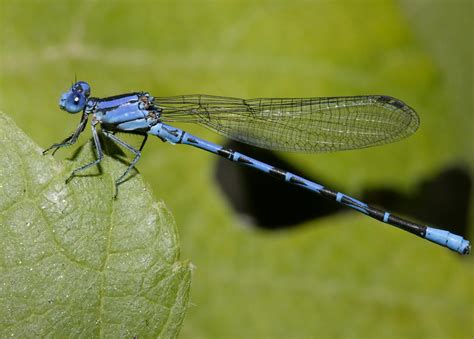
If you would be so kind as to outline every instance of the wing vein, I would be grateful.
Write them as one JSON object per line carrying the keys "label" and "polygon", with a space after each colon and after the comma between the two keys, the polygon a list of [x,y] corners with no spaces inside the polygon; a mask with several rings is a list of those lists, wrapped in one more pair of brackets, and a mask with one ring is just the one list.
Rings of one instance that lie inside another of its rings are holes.
{"label": "wing vein", "polygon": [[232,139],[259,147],[283,151],[304,152],[325,152],[361,148],[393,142],[406,137],[413,133],[419,127],[419,118],[413,109],[401,101],[391,97],[378,95],[343,97],[309,98],[270,98],[244,99],[203,95],[183,95],[185,96],[154,98],[154,104],[162,110],[161,119],[165,122],[186,122],[199,124]]}

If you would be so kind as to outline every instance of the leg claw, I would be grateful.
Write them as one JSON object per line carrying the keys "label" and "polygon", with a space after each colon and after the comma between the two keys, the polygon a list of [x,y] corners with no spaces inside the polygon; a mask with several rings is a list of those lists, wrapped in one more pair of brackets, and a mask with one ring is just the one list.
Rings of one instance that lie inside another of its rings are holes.
{"label": "leg claw", "polygon": [[75,174],[76,173],[72,173],[66,180],[65,183],[67,184],[74,178]]}

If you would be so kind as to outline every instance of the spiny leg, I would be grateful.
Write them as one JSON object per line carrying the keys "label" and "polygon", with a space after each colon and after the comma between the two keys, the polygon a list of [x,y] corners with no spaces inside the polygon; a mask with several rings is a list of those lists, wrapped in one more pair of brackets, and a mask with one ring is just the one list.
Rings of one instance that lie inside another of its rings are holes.
{"label": "spiny leg", "polygon": [[52,149],[54,148],[52,155],[56,153],[59,148],[72,145],[76,142],[80,134],[81,134],[85,127],[87,122],[87,115],[84,114],[82,117],[80,122],[74,133],[59,143],[54,144],[45,150],[43,152],[43,156],[44,155]]}
{"label": "spiny leg", "polygon": [[116,192],[115,193],[114,198],[116,198],[118,193],[118,186],[124,181],[123,179],[125,178],[141,157],[141,152],[147,140],[148,136],[147,134],[143,134],[144,138],[139,149],[138,150],[123,141],[110,132],[105,130],[101,131],[109,138],[120,145],[124,147],[134,154],[135,156],[125,172],[115,181]]}
{"label": "spiny leg", "polygon": [[103,153],[98,135],[96,129],[96,124],[91,124],[93,138],[97,154],[97,158],[96,160],[78,168],[74,170],[70,176],[66,179],[66,184],[79,172],[98,164],[103,158]]}

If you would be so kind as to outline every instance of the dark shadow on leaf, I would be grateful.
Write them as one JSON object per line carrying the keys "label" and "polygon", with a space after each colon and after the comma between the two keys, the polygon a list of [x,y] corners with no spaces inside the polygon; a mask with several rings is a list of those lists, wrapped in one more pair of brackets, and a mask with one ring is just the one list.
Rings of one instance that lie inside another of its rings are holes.
{"label": "dark shadow on leaf", "polygon": [[413,193],[409,194],[404,194],[393,190],[382,188],[369,190],[364,192],[364,196],[366,201],[394,211],[400,214],[410,216],[417,219],[421,222],[431,226],[448,230],[467,238],[469,225],[469,208],[471,199],[472,185],[472,179],[467,168],[461,165],[454,165],[445,169],[434,177],[425,179],[419,183]]}
{"label": "dark shadow on leaf", "polygon": [[[115,143],[111,140],[105,137],[103,134],[99,133],[99,138],[104,156],[105,157],[110,157],[118,161],[124,165],[129,166],[131,160],[127,158],[127,154]],[[78,160],[79,155],[84,147],[90,147],[91,151],[95,156],[94,159],[97,159],[97,152],[94,143],[93,138],[90,138],[89,142],[86,143],[77,148],[68,160],[74,161]],[[102,175],[104,172],[100,162],[96,167],[98,172],[94,173],[93,167],[84,171],[88,173],[81,174],[81,173],[76,174],[76,177],[94,177]],[[135,167],[129,174],[124,182],[125,182],[140,173],[138,171]],[[78,164],[78,168],[79,167],[86,164]],[[89,161],[93,161],[92,159]]]}
{"label": "dark shadow on leaf", "polygon": [[[270,176],[250,168],[242,166],[219,157],[215,174],[217,182],[235,212],[251,224],[261,228],[270,229],[290,228],[309,220],[326,217],[349,209],[334,202],[323,198],[314,193],[278,180]],[[359,198],[364,201],[410,219],[418,220],[423,223],[429,222],[433,226],[449,230],[458,234],[467,236],[470,194],[472,186],[472,180],[466,169],[461,166],[455,166],[445,170],[434,178],[427,179],[420,183],[413,194],[404,194],[392,189],[377,188],[365,191]],[[327,184],[303,172],[270,151],[231,141],[226,146],[282,169],[287,170],[323,185]],[[331,184],[327,186],[334,190],[345,190]]]}
{"label": "dark shadow on leaf", "polygon": [[[291,227],[309,220],[324,217],[346,209],[340,205],[323,198],[314,193],[278,180],[261,172],[240,165],[222,158],[219,158],[215,175],[219,186],[235,211],[250,223],[259,227],[270,229],[277,229]],[[318,181],[270,151],[231,141],[226,146],[279,168],[284,169],[314,181]]]}
{"label": "dark shadow on leaf", "polygon": [[[73,152],[71,156],[66,158],[67,160],[76,162],[77,161],[79,156],[85,147],[90,147],[93,154],[96,154],[95,145],[94,147],[93,139],[91,138],[88,143],[85,143],[80,146]],[[99,162],[99,165],[95,166],[95,169],[91,168],[90,171],[86,170],[85,174],[80,173],[75,175],[75,177],[94,177],[99,176],[103,174],[103,169]],[[79,167],[84,165],[87,163],[80,164],[78,163],[77,167]],[[98,171],[95,174],[94,171]]]}

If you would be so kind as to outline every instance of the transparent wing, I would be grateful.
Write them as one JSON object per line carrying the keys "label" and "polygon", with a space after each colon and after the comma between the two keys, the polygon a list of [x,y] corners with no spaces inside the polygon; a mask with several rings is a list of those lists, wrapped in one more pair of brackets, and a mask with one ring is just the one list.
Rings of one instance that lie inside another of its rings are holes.
{"label": "transparent wing", "polygon": [[225,136],[238,141],[263,148],[283,151],[306,152],[325,152],[361,148],[393,142],[411,134],[419,127],[419,118],[414,110],[399,100],[391,97],[379,95],[344,97],[308,98],[274,98],[244,99],[202,95],[186,95],[182,96],[154,98],[154,104],[162,109],[161,119],[165,122],[188,122],[197,123]]}

